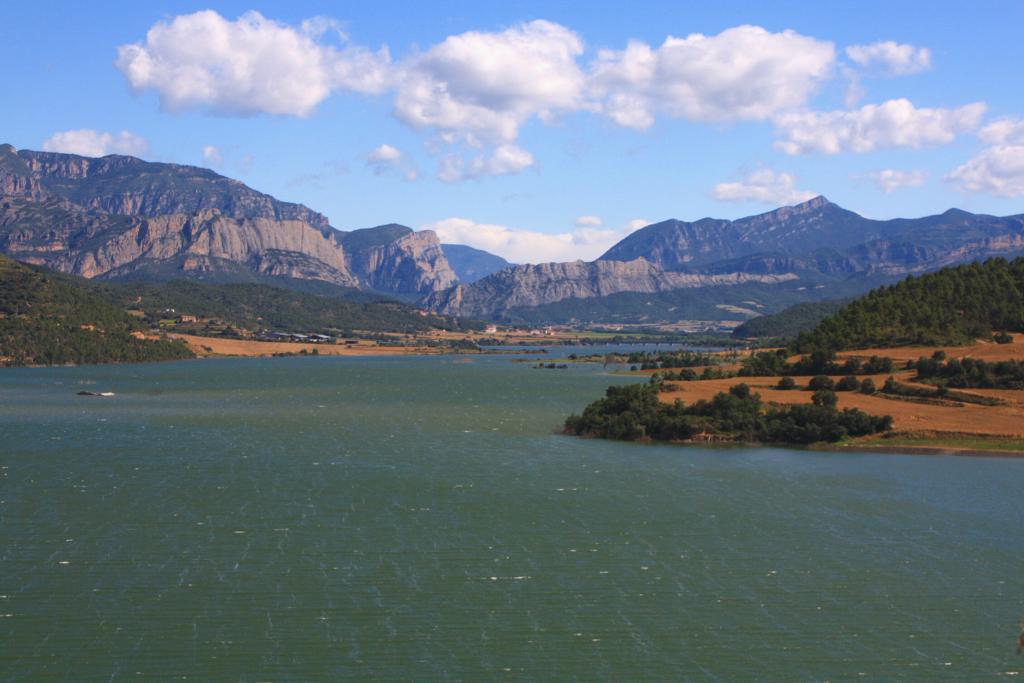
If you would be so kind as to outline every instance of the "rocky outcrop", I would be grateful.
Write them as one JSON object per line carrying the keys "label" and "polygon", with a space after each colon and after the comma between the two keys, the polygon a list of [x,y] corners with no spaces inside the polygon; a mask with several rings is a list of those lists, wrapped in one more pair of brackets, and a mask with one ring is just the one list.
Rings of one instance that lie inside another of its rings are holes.
{"label": "rocky outcrop", "polygon": [[34,179],[51,194],[62,197],[79,205],[115,214],[150,216],[174,214],[191,214],[210,209],[220,210],[222,214],[238,219],[255,218],[302,221],[322,230],[330,229],[326,217],[302,205],[280,201],[268,195],[255,191],[240,182],[220,175],[208,169],[184,165],[147,162],[133,157],[117,155],[95,158],[66,154],[21,150],[16,154],[26,165]]}
{"label": "rocky outcrop", "polygon": [[184,256],[196,258],[183,261],[200,271],[208,259],[231,261],[245,265],[257,273],[326,281],[345,286],[358,286],[361,282],[349,269],[343,250],[329,238],[302,221],[278,221],[267,219],[234,219],[214,210],[204,210],[193,215],[177,214],[149,218],[122,216],[87,211],[57,199],[44,204],[9,199],[0,203],[0,225],[0,248],[19,260],[90,278],[129,273],[136,267],[155,261],[166,261]]}
{"label": "rocky outcrop", "polygon": [[100,158],[21,150],[5,145],[0,146],[0,187],[4,203],[0,211],[0,249],[20,259],[88,277],[125,277],[135,273],[150,277],[178,277],[217,271],[227,278],[250,273],[327,281],[336,284],[418,296],[450,287],[456,280],[435,234],[392,225],[344,234],[332,228],[324,216],[301,205],[283,202],[209,170],[196,167],[146,162],[132,157],[113,155]]}
{"label": "rocky outcrop", "polygon": [[0,148],[0,195],[19,196],[39,200],[45,197],[46,193],[38,179],[33,176],[29,166],[17,153],[14,147],[8,144],[2,144]]}
{"label": "rocky outcrop", "polygon": [[446,289],[456,283],[457,277],[449,265],[436,234],[431,231],[410,232],[387,244],[368,247],[351,255],[350,264],[352,271],[360,275],[371,288],[383,291],[421,295]]}
{"label": "rocky outcrop", "polygon": [[762,275],[745,273],[699,274],[663,271],[643,258],[625,262],[613,261],[554,263],[514,266],[500,271],[469,285],[462,285],[428,296],[424,303],[431,310],[459,316],[490,318],[498,316],[513,308],[538,306],[568,299],[600,297],[623,292],[651,293],[682,289],[753,282],[776,283],[796,279],[794,274],[778,274]]}

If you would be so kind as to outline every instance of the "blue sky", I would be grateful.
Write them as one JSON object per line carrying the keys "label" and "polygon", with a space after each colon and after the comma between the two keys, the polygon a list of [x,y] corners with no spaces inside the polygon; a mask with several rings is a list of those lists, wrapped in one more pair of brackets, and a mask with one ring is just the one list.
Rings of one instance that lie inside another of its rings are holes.
{"label": "blue sky", "polygon": [[880,218],[938,213],[952,206],[998,214],[1024,213],[1024,40],[1024,2],[873,3],[656,3],[478,2],[272,3],[18,3],[5,8],[0,55],[6,65],[0,139],[21,148],[94,153],[134,153],[147,159],[209,166],[265,192],[321,210],[341,230],[398,222],[523,261],[593,258],[640,223],[668,218],[741,217],[818,194],[865,215]]}

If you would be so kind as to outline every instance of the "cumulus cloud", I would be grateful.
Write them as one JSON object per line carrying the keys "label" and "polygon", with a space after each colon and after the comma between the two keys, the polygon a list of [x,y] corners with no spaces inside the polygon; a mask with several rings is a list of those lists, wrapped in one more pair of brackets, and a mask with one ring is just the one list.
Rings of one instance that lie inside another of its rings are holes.
{"label": "cumulus cloud", "polygon": [[1024,120],[1013,118],[1001,118],[983,127],[978,134],[979,139],[990,145],[1009,144],[1024,145]]}
{"label": "cumulus cloud", "polygon": [[480,223],[464,218],[449,218],[423,227],[436,231],[442,242],[464,244],[500,255],[510,261],[518,263],[533,263],[596,259],[627,234],[627,230],[619,230],[584,227],[559,233],[551,233],[511,228],[503,225]]}
{"label": "cumulus cloud", "polygon": [[[225,115],[264,114],[305,117],[333,93],[390,94],[397,119],[432,136],[429,150],[438,157],[438,177],[446,183],[519,173],[535,164],[534,156],[518,144],[522,127],[530,121],[552,122],[565,113],[587,111],[602,114],[620,126],[646,130],[660,115],[702,122],[773,120],[779,133],[778,147],[788,153],[864,151],[889,147],[918,147],[948,142],[961,132],[976,130],[985,107],[981,103],[955,109],[919,109],[905,99],[848,111],[818,112],[805,109],[821,84],[841,72],[850,78],[850,103],[862,96],[857,70],[876,69],[895,76],[931,67],[931,53],[925,48],[888,41],[845,48],[848,61],[838,62],[834,44],[790,30],[775,32],[751,25],[736,26],[713,35],[668,36],[659,46],[631,40],[622,50],[602,49],[584,66],[584,42],[576,32],[558,23],[538,19],[495,31],[470,31],[450,36],[394,63],[386,46],[376,51],[350,43],[338,21],[320,16],[292,25],[250,11],[233,20],[208,9],[155,22],[141,41],[120,46],[115,64],[134,91],[157,93],[162,109],[172,112],[196,110]],[[417,174],[405,161],[366,158],[375,173],[397,165],[408,178]]]}
{"label": "cumulus cloud", "polygon": [[899,76],[913,74],[931,68],[931,51],[927,48],[918,47],[908,44],[900,44],[893,41],[882,41],[870,44],[850,46],[846,48],[846,54],[849,59],[863,68],[877,68],[888,75]]}
{"label": "cumulus cloud", "polygon": [[224,159],[222,152],[218,147],[211,145],[205,145],[202,150],[202,157],[204,162],[210,166],[215,167],[219,167],[223,165]]}
{"label": "cumulus cloud", "polygon": [[534,158],[531,153],[514,145],[500,145],[487,154],[480,154],[468,160],[459,154],[450,154],[441,159],[438,170],[438,178],[444,182],[451,183],[469,179],[477,179],[488,176],[496,176],[516,174],[521,172],[534,164]]}
{"label": "cumulus cloud", "polygon": [[1018,197],[1024,195],[1024,145],[1000,145],[986,149],[963,165],[953,170],[946,178],[963,191],[983,193],[1007,197]]}
{"label": "cumulus cloud", "polygon": [[531,117],[549,118],[559,111],[577,109],[581,103],[584,79],[576,60],[583,51],[583,42],[574,32],[563,26],[547,21],[537,20],[497,32],[471,31],[450,37],[403,64],[397,85],[395,112],[399,119],[417,128],[429,128],[454,135],[472,144],[489,143],[509,143],[517,139],[520,126]]}
{"label": "cumulus cloud", "polygon": [[741,181],[716,184],[712,193],[715,199],[722,201],[737,202],[755,201],[776,206],[797,204],[813,198],[817,193],[796,188],[797,179],[794,175],[769,169],[759,169],[748,173]]}
{"label": "cumulus cloud", "polygon": [[366,156],[366,164],[372,170],[374,174],[379,176],[391,173],[398,173],[407,180],[412,181],[418,179],[419,175],[418,171],[401,150],[389,144],[381,144]]}
{"label": "cumulus cloud", "polygon": [[581,215],[575,219],[574,223],[576,227],[581,227],[595,228],[603,225],[603,221],[600,217],[592,215]]}
{"label": "cumulus cloud", "polygon": [[959,134],[976,130],[986,110],[986,104],[974,103],[954,109],[915,107],[908,99],[893,99],[878,105],[867,105],[855,110],[826,112],[804,111],[781,114],[774,119],[777,133],[782,139],[775,143],[777,148],[792,155],[816,152],[831,154],[846,152],[864,153],[887,148],[917,148],[951,143]]}
{"label": "cumulus cloud", "polygon": [[92,129],[77,129],[54,133],[42,143],[44,151],[74,154],[91,157],[99,157],[111,154],[120,154],[136,156],[144,155],[148,151],[149,145],[145,139],[127,130],[123,130],[116,134]]}
{"label": "cumulus cloud", "polygon": [[631,233],[639,229],[647,226],[652,224],[652,221],[642,218],[635,218],[627,222],[626,230],[627,234]]}
{"label": "cumulus cloud", "polygon": [[830,76],[835,62],[834,44],[802,35],[790,30],[774,33],[760,27],[746,25],[728,29],[715,36],[692,34],[685,38],[669,37],[656,49],[640,41],[631,41],[623,51],[601,50],[592,66],[589,83],[591,94],[599,100],[602,111],[619,125],[639,129],[651,126],[657,113],[699,121],[762,120],[780,112],[804,105],[822,81]]}
{"label": "cumulus cloud", "polygon": [[983,137],[998,143],[984,149],[974,157],[948,174],[945,179],[962,191],[980,193],[1006,197],[1017,197],[1024,196],[1024,126],[1018,122],[1017,127],[997,128],[986,127]]}
{"label": "cumulus cloud", "polygon": [[135,91],[156,91],[164,110],[175,112],[197,109],[226,114],[266,114],[306,116],[335,89],[377,94],[385,89],[390,75],[390,58],[386,47],[376,52],[353,46],[336,47],[319,41],[328,26],[324,21],[310,21],[297,28],[266,18],[252,10],[232,22],[211,9],[156,23],[147,33],[145,41],[120,46],[115,64]]}
{"label": "cumulus cloud", "polygon": [[401,151],[392,145],[386,144],[382,144],[373,150],[367,157],[366,162],[369,167],[378,175],[382,174],[393,168],[402,161],[403,155]]}
{"label": "cumulus cloud", "polygon": [[883,169],[869,173],[868,177],[872,179],[878,189],[887,194],[906,187],[920,187],[927,181],[928,173],[922,170],[914,170],[908,171],[893,169]]}

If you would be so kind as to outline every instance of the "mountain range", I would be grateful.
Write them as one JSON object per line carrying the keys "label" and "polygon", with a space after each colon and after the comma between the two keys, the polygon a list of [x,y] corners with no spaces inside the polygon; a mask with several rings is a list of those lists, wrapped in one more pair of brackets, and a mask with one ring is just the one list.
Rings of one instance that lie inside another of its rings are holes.
{"label": "mountain range", "polygon": [[[643,227],[620,241],[593,263],[520,265],[426,297],[428,307],[447,314],[539,322],[563,321],[657,323],[697,317],[741,320],[798,302],[850,297],[913,274],[992,256],[1024,255],[1024,215],[998,217],[951,209],[941,214],[915,219],[872,220],[861,216],[819,196],[804,203],[733,221],[707,218],[692,222],[669,220]],[[724,285],[742,286],[743,299],[737,300]],[[688,305],[697,298],[703,306]]]}
{"label": "mountain range", "polygon": [[109,280],[168,280],[185,278],[218,282],[262,282],[341,296],[358,289],[402,298],[441,314],[508,321],[662,323],[688,319],[744,320],[795,303],[852,296],[912,274],[995,255],[1012,256],[1024,253],[1024,215],[998,217],[957,210],[917,219],[872,220],[820,198],[739,220],[662,221],[630,234],[595,261],[514,265],[492,254],[462,245],[442,245],[435,233],[392,224],[351,231],[336,230],[324,216],[300,204],[284,202],[207,169],[114,155],[100,158],[22,150],[0,145],[0,251],[21,261],[87,277]]}
{"label": "mountain range", "polygon": [[224,282],[257,280],[270,282],[319,281],[342,287],[369,289],[413,298],[454,285],[457,280],[434,233],[390,225],[348,232],[334,229],[324,216],[302,205],[283,202],[204,168],[147,162],[132,157],[113,155],[96,159],[76,155],[20,150],[4,144],[0,149],[0,250],[22,261],[90,278],[117,279],[170,279],[188,277]]}

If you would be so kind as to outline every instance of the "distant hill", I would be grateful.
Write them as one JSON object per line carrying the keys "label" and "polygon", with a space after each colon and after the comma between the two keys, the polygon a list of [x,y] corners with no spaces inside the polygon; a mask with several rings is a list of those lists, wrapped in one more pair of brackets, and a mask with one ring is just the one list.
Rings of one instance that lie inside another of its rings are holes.
{"label": "distant hill", "polygon": [[973,259],[1024,252],[1024,215],[997,217],[951,209],[941,214],[915,219],[872,220],[845,209],[820,196],[800,204],[733,221],[706,218],[692,223],[670,220],[648,226],[627,236],[602,256],[603,260],[627,261],[641,257],[665,269],[699,272],[741,272],[814,274],[842,278],[854,273],[884,272],[899,275],[933,269]]}
{"label": "distant hill", "polygon": [[24,265],[0,255],[0,365],[39,365],[155,361],[188,358],[194,356],[183,343],[166,340],[145,340],[132,335],[142,327],[123,310],[110,304],[94,293],[66,278]]}
{"label": "distant hill", "polygon": [[511,266],[468,285],[458,285],[451,289],[428,296],[424,301],[429,309],[455,316],[506,318],[511,310],[548,305],[573,299],[589,299],[614,295],[622,292],[661,293],[676,290],[756,282],[773,283],[795,279],[795,276],[753,275],[738,273],[708,275],[665,271],[642,259],[626,262],[607,261],[556,263]]}
{"label": "distant hill", "polygon": [[1024,332],[1024,257],[1010,261],[996,257],[983,263],[973,263],[945,269],[919,277],[912,276],[894,285],[877,289],[845,306],[837,313],[825,319],[813,330],[799,335],[791,347],[795,352],[806,353],[819,350],[825,351],[906,345],[938,345],[959,344],[990,336],[995,332]]}
{"label": "distant hill", "polygon": [[709,218],[688,222],[672,219],[647,226],[632,233],[611,248],[599,258],[605,260],[628,261],[640,257],[668,270],[679,270],[757,254],[803,254],[817,249],[846,247],[880,237],[883,233],[876,224],[834,204],[821,196],[804,203],[733,221]]}
{"label": "distant hill", "polygon": [[753,338],[789,340],[804,332],[814,329],[823,319],[834,314],[847,304],[849,300],[826,300],[822,301],[800,303],[789,307],[777,313],[754,318],[736,327],[732,333],[733,337],[745,339]]}
{"label": "distant hill", "polygon": [[[480,280],[425,297],[426,305],[449,314],[505,319],[511,310],[523,317],[539,317],[524,310],[531,307],[543,308],[543,317],[552,319],[558,310],[577,319],[599,309],[619,322],[651,323],[672,322],[685,306],[636,306],[643,298],[623,293],[657,294],[660,301],[666,291],[685,290],[676,301],[689,297],[695,302],[709,302],[707,288],[758,282],[775,284],[759,302],[773,312],[796,302],[854,296],[912,273],[924,273],[955,264],[999,256],[1012,257],[1024,254],[1024,215],[996,217],[952,209],[941,214],[915,219],[871,220],[818,197],[806,202],[734,221],[705,218],[693,223],[673,220],[652,224],[632,233],[591,264],[543,264],[502,270]],[[790,295],[793,282],[806,296],[795,300]],[[715,304],[732,305],[736,297],[724,296]],[[732,320],[742,321],[748,316],[739,310]],[[667,315],[657,318],[658,308]],[[645,269],[645,277],[635,275]],[[575,299],[592,302],[580,304]]]}
{"label": "distant hill", "polygon": [[149,320],[159,320],[166,309],[173,309],[176,315],[189,315],[226,322],[236,327],[251,330],[267,329],[276,331],[337,333],[348,331],[389,332],[420,332],[432,329],[473,329],[482,325],[434,315],[423,316],[413,307],[393,300],[349,301],[258,284],[209,284],[186,280],[167,282],[89,283],[89,287],[104,300],[120,307],[143,310]]}
{"label": "distant hill", "polygon": [[331,227],[324,216],[304,206],[275,199],[207,169],[113,155],[100,158],[24,150],[0,144],[0,251],[17,259],[89,278],[154,280],[192,278],[223,282],[275,278],[283,284],[298,280],[326,282],[337,286],[376,290],[412,299],[454,285],[457,277],[447,262],[435,233],[391,225],[345,233]]}
{"label": "distant hill", "polygon": [[469,284],[510,266],[513,265],[503,258],[489,252],[460,244],[442,244],[442,248],[450,265],[458,277],[460,283]]}

